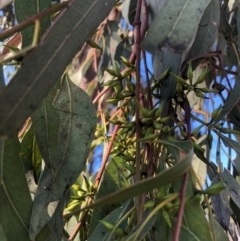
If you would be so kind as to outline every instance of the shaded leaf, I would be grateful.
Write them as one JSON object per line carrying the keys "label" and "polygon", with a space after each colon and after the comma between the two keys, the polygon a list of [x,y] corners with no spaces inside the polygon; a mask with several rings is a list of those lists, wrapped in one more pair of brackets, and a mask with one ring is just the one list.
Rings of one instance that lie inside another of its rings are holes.
{"label": "shaded leaf", "polygon": [[132,24],[133,25],[135,15],[136,11],[137,1],[135,0],[127,0],[123,1],[123,2],[121,6],[121,10],[123,18],[125,19],[128,24]]}
{"label": "shaded leaf", "polygon": [[90,205],[84,209],[92,207],[101,207],[105,205],[117,203],[121,202],[128,199],[149,191],[155,188],[159,188],[178,179],[180,177],[187,171],[191,163],[193,155],[192,143],[189,141],[182,141],[182,144],[180,148],[182,148],[181,155],[179,153],[180,159],[176,164],[168,169],[167,169],[153,177],[139,181],[131,186],[106,196],[95,201],[94,204]]}
{"label": "shaded leaf", "polygon": [[231,198],[229,203],[232,211],[232,216],[235,222],[236,222],[240,223],[240,208],[235,203]]}
{"label": "shaded leaf", "polygon": [[[211,197],[213,208],[215,215],[215,217],[219,224],[226,230],[228,229],[230,220],[230,211],[228,201],[227,192],[228,191],[224,190],[218,194]],[[216,180],[215,178],[213,181]]]}
{"label": "shaded leaf", "polygon": [[[20,144],[17,138],[6,140],[0,140],[0,153],[1,151],[0,167],[0,221],[7,240],[15,241],[30,240],[28,231],[29,227],[29,222],[32,210],[32,202],[30,194],[28,188],[25,175],[23,166],[21,160],[19,156],[20,148]],[[40,236],[35,239],[41,241],[46,240],[49,235],[49,231],[46,227],[39,235]]]}
{"label": "shaded leaf", "polygon": [[233,129],[239,128],[238,132],[239,130],[240,132],[240,114],[239,116],[240,110],[239,112],[240,108],[240,104],[238,101],[237,103],[229,113],[228,116],[230,123],[234,124],[234,126],[235,128]]}
{"label": "shaded leaf", "polygon": [[[29,1],[27,0],[15,0],[14,3],[14,7],[16,18],[18,22],[19,23],[35,15],[52,6],[52,1],[50,0],[40,0],[42,1],[34,0]],[[22,39],[22,47],[26,47],[32,44],[34,34],[34,30],[35,26],[29,26],[21,31]],[[43,34],[51,24],[51,16],[49,16],[40,21],[41,28],[39,30],[40,34]]]}
{"label": "shaded leaf", "polygon": [[147,0],[148,5],[149,9],[150,21],[151,22],[155,19],[159,12],[159,11],[167,1],[168,0]]}
{"label": "shaded leaf", "polygon": [[239,209],[240,207],[240,185],[238,183],[230,173],[225,169],[223,173],[220,174],[223,179],[225,182],[227,186],[227,191],[231,198],[237,206]]}
{"label": "shaded leaf", "polygon": [[8,240],[13,240],[11,241],[20,240],[29,240],[28,229],[31,212],[32,202],[29,192],[25,176],[24,171],[19,154],[20,148],[20,144],[17,138],[5,141],[1,139],[0,142],[0,149],[1,155],[0,164],[0,197],[0,222],[3,228],[3,230]]}
{"label": "shaded leaf", "polygon": [[[153,57],[153,67],[154,75],[156,79],[159,79],[168,68],[170,68],[171,72],[177,75],[178,75],[180,68],[182,59],[182,55],[173,52],[169,49],[165,47],[160,50],[156,51],[156,52]],[[176,91],[176,81],[172,75],[169,75],[162,83],[160,89],[161,97],[161,101],[164,101],[164,107],[162,112],[164,117],[166,114],[167,106],[173,97]]]}
{"label": "shaded leaf", "polygon": [[234,107],[238,101],[240,97],[240,91],[239,93],[240,85],[240,70],[239,67],[237,71],[238,73],[236,77],[235,84],[231,92],[230,92],[228,97],[220,113],[213,123],[210,126],[209,124],[209,128],[213,127],[213,126],[225,117]]}
{"label": "shaded leaf", "polygon": [[163,240],[170,241],[169,237],[169,233],[170,229],[165,220],[163,216],[163,210],[161,210],[155,215],[157,215],[156,220],[156,224],[155,222],[156,229],[155,234],[156,240]]}
{"label": "shaded leaf", "polygon": [[229,241],[229,239],[227,235],[224,231],[223,229],[215,219],[213,219],[213,232],[215,240],[220,241]]}
{"label": "shaded leaf", "polygon": [[39,150],[38,146],[36,143],[36,139],[34,135],[33,129],[32,125],[30,128],[24,136],[21,142],[21,147],[20,156],[22,160],[24,167],[24,169],[26,173],[30,171],[35,174],[35,180],[38,180],[39,174],[40,176],[41,167],[42,157]]}
{"label": "shaded leaf", "polygon": [[[118,157],[115,157],[109,162],[105,170],[104,175],[97,193],[95,197],[96,200],[119,189],[120,188],[125,188],[127,183],[120,180],[124,177],[121,176],[124,175],[122,166],[121,161],[122,163],[122,159]],[[98,223],[98,221],[104,218],[110,212],[118,207],[117,205],[107,205],[102,208],[97,208],[93,209],[92,217],[91,220],[89,228],[89,233],[90,235],[95,228]]]}
{"label": "shaded leaf", "polygon": [[[56,127],[58,132],[55,151],[52,149],[52,158],[50,163],[47,163],[40,180],[37,192],[34,200],[32,216],[31,215],[30,237],[34,238],[39,231],[51,218],[55,211],[54,209],[58,207],[58,203],[62,198],[65,199],[71,186],[85,167],[86,162],[91,142],[92,141],[96,125],[96,114],[95,109],[88,95],[78,87],[73,84],[69,79],[67,75],[65,75],[62,82],[61,88],[58,92],[53,104],[53,106],[57,111],[56,115],[59,115],[59,125]],[[43,129],[43,131],[49,131],[49,136],[55,137],[56,133],[54,129],[52,134],[50,129]],[[47,148],[42,151],[42,156],[47,156],[49,153],[49,149]],[[40,118],[40,122],[46,122],[45,118]],[[40,139],[40,135],[38,141],[45,141],[44,137]],[[56,206],[51,209],[50,210],[50,205]]]}
{"label": "shaded leaf", "polygon": [[208,5],[210,1],[206,0],[200,2],[196,0],[180,0],[176,1],[172,0],[173,1],[167,1],[159,12],[159,13],[150,26],[147,35],[143,41],[142,45],[144,49],[152,53],[153,53],[158,49],[164,46],[168,47],[173,51],[178,53],[182,53],[191,46],[193,39],[196,34],[197,27],[201,19],[203,13],[205,9]]}
{"label": "shaded leaf", "polygon": [[[137,225],[134,227],[134,231],[126,237],[124,237],[126,241],[139,240],[143,240],[147,233],[151,230],[155,223],[156,219],[156,215],[153,215],[144,227],[140,227],[142,226],[142,223]],[[153,210],[154,209],[146,209],[145,211],[144,209],[142,220],[146,220]],[[139,232],[139,228],[141,228],[141,232]]]}
{"label": "shaded leaf", "polygon": [[[104,217],[106,218],[102,219],[102,220],[106,221],[114,225],[124,216],[124,214],[128,212],[132,206],[132,202],[130,201],[128,201],[126,202],[116,209],[109,214]],[[110,233],[109,229],[108,229],[101,223],[99,223],[94,230],[90,236],[89,235],[88,241],[93,241],[100,240],[98,239],[104,240],[104,238],[108,237],[108,236]],[[124,225],[122,224],[119,226],[124,228]]]}
{"label": "shaded leaf", "polygon": [[196,195],[188,201],[185,206],[184,211],[184,216],[181,230],[180,234],[179,241],[208,241],[212,240],[210,229],[204,213],[202,209],[200,204],[200,200],[201,196]]}
{"label": "shaded leaf", "polygon": [[[185,198],[188,198],[193,197],[196,192],[195,183],[195,179],[194,181],[193,176],[191,172],[189,172],[188,182],[187,182]],[[177,181],[176,181],[171,184],[171,186],[176,193],[181,191],[181,188],[183,184],[184,177],[179,178]]]}
{"label": "shaded leaf", "polygon": [[48,222],[51,232],[51,234],[48,240],[49,241],[67,241],[68,239],[64,236],[63,231],[63,227],[65,223],[64,219],[63,218],[63,210],[65,206],[66,202],[66,200],[65,199],[61,199],[57,205],[56,207],[53,203],[48,206],[48,208],[52,208],[55,210],[54,214],[51,219],[49,223]]}
{"label": "shaded leaf", "polygon": [[4,233],[2,226],[0,224],[0,241],[7,241],[7,239]]}
{"label": "shaded leaf", "polygon": [[60,118],[59,111],[53,107],[53,102],[61,86],[61,82],[59,80],[51,90],[46,98],[42,102],[32,116],[32,121],[37,143],[44,161],[46,167],[54,173],[56,169],[57,170],[59,163],[56,163],[55,159],[56,154],[56,150],[58,142],[58,135],[60,122]]}
{"label": "shaded leaf", "polygon": [[240,153],[240,144],[237,142],[229,138],[222,134],[218,131],[214,131],[218,136],[219,134],[219,136],[227,147],[231,148],[237,152],[239,155]]}
{"label": "shaded leaf", "polygon": [[[213,45],[216,39],[218,33],[218,29],[220,18],[220,5],[218,0],[211,0],[210,4],[206,8],[199,24],[195,39],[191,48],[186,58],[186,61],[188,61],[192,58],[198,56],[198,55],[208,53]],[[193,69],[195,69],[196,65],[197,65],[198,61],[194,61],[193,65]]]}
{"label": "shaded leaf", "polygon": [[[13,78],[0,97],[0,136],[10,136],[17,133],[26,119],[30,116],[57,81],[65,70],[66,66],[70,63],[72,59],[84,42],[104,19],[115,3],[115,1],[109,0],[100,0],[96,1],[92,0],[86,1],[78,1],[76,0],[71,2],[71,4],[67,11],[64,12],[56,23],[52,27],[41,43],[23,62],[23,66]],[[78,17],[82,15],[82,19]]]}
{"label": "shaded leaf", "polygon": [[[74,230],[77,224],[78,224],[78,220],[77,220],[76,216],[73,215],[66,223],[64,229],[65,227],[66,232],[70,235]],[[79,233],[78,233],[75,238],[74,240],[77,239],[75,240],[79,240]]]}

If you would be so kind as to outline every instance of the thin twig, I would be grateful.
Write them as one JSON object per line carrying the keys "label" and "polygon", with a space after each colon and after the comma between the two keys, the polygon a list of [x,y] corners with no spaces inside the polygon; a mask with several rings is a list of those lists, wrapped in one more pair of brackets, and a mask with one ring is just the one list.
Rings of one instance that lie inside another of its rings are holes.
{"label": "thin twig", "polygon": [[[141,17],[142,0],[137,1],[137,5],[135,17],[133,25],[134,25],[134,35],[135,43],[136,59],[135,63],[136,69],[136,86],[135,95],[138,102],[139,104],[140,102],[140,71],[141,51],[140,45],[141,41],[141,35],[140,30],[141,24],[140,15]],[[136,125],[136,164],[135,162],[136,168],[136,182],[139,182],[141,179],[141,168],[140,157],[141,159],[140,152],[140,142],[138,141],[141,137],[140,130],[140,113],[138,104],[136,103],[135,109]],[[140,223],[141,219],[141,197],[139,196],[137,197],[136,198],[136,202],[137,218]]]}
{"label": "thin twig", "polygon": [[180,232],[181,228],[182,221],[184,210],[185,196],[187,185],[189,174],[189,170],[185,173],[183,183],[181,190],[180,197],[180,204],[178,212],[177,220],[174,232],[173,241],[178,241],[179,239]]}
{"label": "thin twig", "polygon": [[94,187],[98,187],[100,181],[102,176],[105,169],[106,164],[110,154],[113,144],[113,142],[120,127],[120,125],[116,125],[114,129],[112,134],[111,139],[107,148],[106,152],[105,152],[103,157],[101,166],[95,179]]}

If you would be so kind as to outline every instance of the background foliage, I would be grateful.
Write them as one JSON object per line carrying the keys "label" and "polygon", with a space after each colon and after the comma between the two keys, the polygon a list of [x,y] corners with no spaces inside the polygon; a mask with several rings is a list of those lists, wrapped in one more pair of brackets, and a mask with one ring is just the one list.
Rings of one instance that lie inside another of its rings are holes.
{"label": "background foliage", "polygon": [[[240,151],[239,140],[240,129],[239,102],[240,94],[238,37],[240,16],[238,1],[198,0],[125,0],[116,2],[112,0],[80,1],[53,3],[49,0],[34,1],[14,0],[14,8],[17,25],[14,19],[13,5],[9,5],[3,9],[0,39],[4,42],[1,56],[0,135],[0,240],[6,241],[31,240],[47,241],[56,240],[185,240],[217,241],[238,240],[239,234],[240,195],[239,190]],[[11,66],[15,66],[16,73],[7,86],[2,72]]]}

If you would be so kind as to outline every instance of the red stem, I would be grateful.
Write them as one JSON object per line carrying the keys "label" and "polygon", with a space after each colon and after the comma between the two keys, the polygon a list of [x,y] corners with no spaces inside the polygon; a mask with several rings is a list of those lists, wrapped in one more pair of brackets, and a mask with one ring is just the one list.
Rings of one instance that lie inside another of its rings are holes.
{"label": "red stem", "polygon": [[180,204],[178,213],[177,220],[174,232],[173,240],[171,241],[178,241],[179,239],[181,227],[182,221],[184,210],[185,196],[187,184],[189,175],[189,171],[187,171],[184,176],[183,184],[181,189],[180,196]]}

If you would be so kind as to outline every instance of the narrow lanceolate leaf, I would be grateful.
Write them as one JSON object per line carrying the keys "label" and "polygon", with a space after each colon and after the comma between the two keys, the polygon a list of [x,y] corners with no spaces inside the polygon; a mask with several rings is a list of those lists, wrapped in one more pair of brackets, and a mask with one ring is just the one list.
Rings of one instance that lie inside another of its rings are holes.
{"label": "narrow lanceolate leaf", "polygon": [[4,233],[2,226],[0,224],[0,241],[7,241],[7,239]]}
{"label": "narrow lanceolate leaf", "polygon": [[84,42],[92,33],[104,19],[115,4],[115,1],[111,0],[95,0],[83,1],[73,0],[69,7],[52,27],[41,43],[32,53],[27,56],[23,62],[22,67],[19,71],[13,78],[10,83],[3,92],[0,97],[0,136],[11,136],[19,130],[26,119],[30,116],[60,77],[77,52]]}
{"label": "narrow lanceolate leaf", "polygon": [[[237,14],[237,28],[239,34],[240,31],[240,10],[238,7]],[[240,40],[240,36],[238,33],[238,43]]]}
{"label": "narrow lanceolate leaf", "polygon": [[204,213],[202,209],[200,204],[201,196],[198,194],[188,201],[185,206],[184,211],[184,216],[180,234],[179,241],[209,241],[213,240],[211,234],[209,226]]}
{"label": "narrow lanceolate leaf", "polygon": [[226,183],[228,193],[233,201],[237,206],[239,209],[240,207],[240,186],[234,177],[225,169],[223,173],[221,173],[221,176],[225,182],[225,185]]}
{"label": "narrow lanceolate leaf", "polygon": [[[114,157],[108,164],[105,170],[103,179],[102,180],[95,199],[98,199],[117,190],[117,187],[118,189],[120,185],[122,188],[126,187],[126,183],[122,183],[124,185],[121,185],[121,177],[126,171],[123,171],[121,161],[122,163],[122,159],[118,157]],[[89,234],[91,234],[97,225],[99,221],[99,220],[103,219],[106,215],[106,213],[110,213],[113,208],[116,208],[116,206],[105,205],[103,208],[99,209],[93,209],[93,211],[91,221],[89,227]],[[127,175],[127,173],[124,174]]]}
{"label": "narrow lanceolate leaf", "polygon": [[[91,142],[92,141],[96,125],[96,111],[89,96],[82,90],[71,82],[67,75],[65,75],[59,90],[54,100],[53,105],[55,109],[55,114],[59,116],[59,121],[55,121],[49,113],[45,112],[42,116],[40,114],[38,122],[34,116],[36,134],[43,157],[51,156],[47,159],[46,166],[40,179],[37,192],[34,201],[30,227],[30,237],[33,239],[45,224],[49,222],[57,209],[59,204],[67,195],[71,186],[85,167],[86,161],[88,155]],[[42,135],[36,125],[43,126],[42,132],[47,132]],[[57,127],[52,130],[54,123]],[[43,105],[43,108],[51,109],[50,108]],[[47,103],[50,105],[51,103],[48,99]],[[44,143],[47,147],[43,148]],[[54,141],[52,144],[50,140]]]}
{"label": "narrow lanceolate leaf", "polygon": [[57,168],[58,164],[54,162],[56,151],[58,139],[59,123],[60,116],[58,110],[54,108],[52,104],[57,93],[60,87],[61,82],[59,80],[51,90],[46,98],[42,102],[32,116],[32,120],[35,136],[46,167],[54,173]]}
{"label": "narrow lanceolate leaf", "polygon": [[237,151],[238,156],[240,153],[240,144],[238,142],[231,139],[225,136],[218,131],[215,131],[218,136],[219,134],[220,139],[221,138],[225,145],[226,146],[233,149],[236,153]]}
{"label": "narrow lanceolate leaf", "polygon": [[222,241],[229,241],[229,239],[223,228],[221,226],[216,220],[214,217],[213,222],[213,230],[212,232],[215,238],[215,240]]}
{"label": "narrow lanceolate leaf", "polygon": [[[218,33],[218,29],[220,18],[220,5],[218,0],[211,0],[210,4],[206,8],[199,24],[195,39],[186,59],[187,61],[191,59],[193,57],[195,57],[201,54],[208,53],[210,49],[213,45],[216,39],[216,37]],[[195,70],[195,65],[194,68]]]}
{"label": "narrow lanceolate leaf", "polygon": [[237,69],[238,75],[237,73],[235,84],[231,92],[230,92],[228,97],[219,115],[218,116],[210,126],[209,124],[209,128],[210,128],[216,124],[218,122],[224,118],[232,110],[239,100],[240,98],[240,91],[239,93],[240,85],[240,68]]}
{"label": "narrow lanceolate leaf", "polygon": [[159,12],[150,27],[146,37],[143,41],[143,48],[152,53],[153,53],[159,48],[166,46],[173,50],[175,52],[182,53],[188,49],[191,45],[195,37],[198,25],[205,9],[209,5],[210,0],[205,0],[201,1],[195,0],[168,0]]}
{"label": "narrow lanceolate leaf", "polygon": [[180,147],[179,156],[180,158],[176,164],[170,168],[158,174],[154,177],[145,179],[138,182],[133,185],[99,199],[95,201],[95,203],[85,208],[100,207],[111,204],[119,203],[130,198],[137,196],[145,192],[147,192],[155,188],[159,188],[164,186],[176,180],[182,176],[190,167],[193,155],[193,150],[191,141],[182,141],[182,145]]}
{"label": "narrow lanceolate leaf", "polygon": [[[102,220],[103,221],[114,224],[117,224],[126,213],[132,208],[133,204],[130,200],[128,200],[119,207],[113,211],[107,214]],[[98,222],[98,224],[94,230],[89,236],[88,241],[95,241],[100,239],[102,240],[106,240],[107,236],[108,238],[111,231],[108,230],[106,226],[103,225],[103,223]],[[120,227],[124,228],[124,224],[127,224],[124,222],[122,222],[120,226]],[[102,238],[99,238],[100,237]]]}
{"label": "narrow lanceolate leaf", "polygon": [[22,240],[29,240],[28,233],[29,224],[29,220],[31,213],[31,209],[32,203],[27,184],[24,171],[19,155],[20,148],[20,144],[17,138],[5,141],[1,139],[0,142],[0,194],[0,222],[3,228],[3,230],[8,240],[18,240],[17,236],[22,238]]}
{"label": "narrow lanceolate leaf", "polygon": [[[27,183],[25,175],[23,166],[19,155],[20,149],[20,144],[17,137],[7,140],[0,139],[0,223],[7,240],[16,241],[22,241],[20,240],[30,241],[28,232],[29,228],[29,222],[31,214],[32,208],[32,202]],[[46,240],[49,234],[48,230],[45,230],[43,234],[42,238],[45,237],[45,239],[40,239],[36,238],[36,241]]]}
{"label": "narrow lanceolate leaf", "polygon": [[57,207],[53,207],[55,206],[51,204],[49,205],[50,207],[55,209],[56,208],[55,212],[53,216],[48,224],[51,230],[51,234],[48,240],[46,241],[57,241],[55,240],[63,241],[67,241],[68,239],[64,236],[63,232],[64,220],[62,217],[63,210],[66,204],[66,200],[65,199],[61,199],[57,205]]}
{"label": "narrow lanceolate leaf", "polygon": [[[182,55],[180,54],[175,53],[166,47],[165,47],[160,50],[157,51],[154,55],[153,65],[154,75],[156,79],[159,79],[164,73],[169,67],[171,71],[171,72],[177,75],[178,75],[180,68],[182,59]],[[166,115],[166,110],[168,109],[168,105],[172,98],[173,98],[176,91],[176,80],[171,75],[167,75],[169,76],[162,82],[160,89],[161,95],[161,101],[165,101],[164,102],[162,113],[162,117]]]}
{"label": "narrow lanceolate leaf", "polygon": [[[18,22],[19,23],[29,18],[38,13],[43,11],[48,8],[52,6],[52,1],[50,0],[40,0],[42,1],[36,0],[30,0],[32,1],[24,0],[14,0],[14,6],[16,18]],[[32,44],[34,33],[34,26],[28,26],[30,27],[24,29],[21,31],[22,39],[22,47],[26,47]],[[41,27],[39,30],[40,35],[44,33],[49,26],[50,28],[51,22],[51,16],[48,16],[48,17],[41,20]]]}
{"label": "narrow lanceolate leaf", "polygon": [[121,9],[122,15],[125,20],[128,24],[132,24],[133,25],[135,15],[136,11],[137,1],[125,0],[124,0],[121,6]]}

